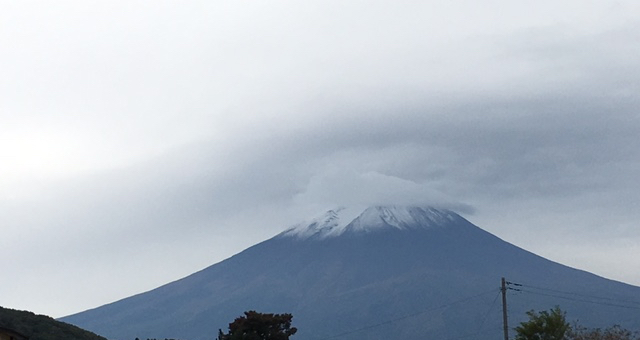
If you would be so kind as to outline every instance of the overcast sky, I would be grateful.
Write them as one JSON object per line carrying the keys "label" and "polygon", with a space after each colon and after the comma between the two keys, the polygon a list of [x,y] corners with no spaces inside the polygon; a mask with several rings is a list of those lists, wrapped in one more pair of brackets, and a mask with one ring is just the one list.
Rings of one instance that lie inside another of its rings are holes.
{"label": "overcast sky", "polygon": [[475,224],[512,243],[553,260],[610,278],[640,286],[640,4],[636,1],[462,1],[55,1],[0,1],[0,305],[60,317],[143,292],[216,263],[305,219],[338,205],[367,204],[439,205],[454,209]]}

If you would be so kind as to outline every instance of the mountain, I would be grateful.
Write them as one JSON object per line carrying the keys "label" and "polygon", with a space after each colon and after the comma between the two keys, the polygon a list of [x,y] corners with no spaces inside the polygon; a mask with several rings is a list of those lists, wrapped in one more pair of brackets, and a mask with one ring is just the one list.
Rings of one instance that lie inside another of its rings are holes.
{"label": "mountain", "polygon": [[529,309],[546,310],[558,305],[567,312],[570,320],[579,319],[581,325],[589,327],[605,327],[617,324],[630,329],[640,328],[640,289],[550,261],[508,243],[479,228],[451,210],[417,207],[372,207],[363,210],[337,209],[288,229],[276,236],[194,274],[156,289],[61,319],[117,340],[140,338],[177,338],[191,340],[214,339],[219,328],[226,329],[228,323],[247,310],[274,313],[292,313],[294,324],[299,330],[294,339],[395,339],[418,338],[443,339],[494,339],[502,336],[499,280],[505,276],[509,282],[508,301],[511,327],[524,320]]}
{"label": "mountain", "polygon": [[63,322],[57,321],[50,317],[43,315],[37,315],[31,312],[11,309],[0,307],[0,328],[9,329],[17,332],[25,336],[31,340],[106,340],[105,338],[75,326]]}

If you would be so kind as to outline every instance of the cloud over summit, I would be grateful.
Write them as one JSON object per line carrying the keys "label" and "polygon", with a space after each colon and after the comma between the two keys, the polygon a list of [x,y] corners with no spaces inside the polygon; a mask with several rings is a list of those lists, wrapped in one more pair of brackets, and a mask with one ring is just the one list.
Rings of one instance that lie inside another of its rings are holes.
{"label": "cloud over summit", "polygon": [[[440,204],[470,215],[474,223],[515,243],[555,260],[638,283],[640,278],[611,265],[638,253],[634,246],[605,246],[640,237],[631,224],[638,219],[639,117],[638,6],[635,2],[552,2],[518,3],[499,0],[481,4],[465,0],[442,3],[397,2],[279,1],[274,3],[140,2],[90,4],[70,1],[48,5],[32,3],[4,3],[0,12],[0,43],[7,48],[0,58],[6,72],[0,80],[0,157],[0,211],[3,217],[1,257],[10,258],[15,251],[26,255],[18,261],[0,264],[1,271],[25,278],[26,285],[1,282],[7,306],[60,315],[96,306],[186,275],[279,232],[287,226],[336,204]],[[71,286],[77,299],[63,306],[49,297],[47,291],[66,292]],[[108,280],[117,281],[102,291],[86,290]],[[549,244],[549,233],[563,236],[563,245]],[[28,268],[47,280],[36,280],[21,268]],[[599,249],[586,254],[562,249]],[[33,295],[32,302],[17,298]]]}

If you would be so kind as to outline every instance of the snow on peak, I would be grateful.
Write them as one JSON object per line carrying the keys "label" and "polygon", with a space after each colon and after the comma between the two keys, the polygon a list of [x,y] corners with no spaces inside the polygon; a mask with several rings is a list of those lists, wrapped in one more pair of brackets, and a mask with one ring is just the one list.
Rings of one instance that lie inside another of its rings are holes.
{"label": "snow on peak", "polygon": [[347,225],[362,212],[360,209],[340,207],[336,209],[328,211],[322,215],[307,221],[295,225],[282,233],[281,236],[291,236],[305,239],[314,236],[322,238],[334,236],[337,236],[343,233]]}
{"label": "snow on peak", "polygon": [[305,239],[313,237],[323,238],[339,236],[345,232],[368,232],[385,228],[390,228],[402,230],[419,229],[431,229],[445,226],[460,217],[452,211],[427,207],[387,206],[376,206],[365,209],[353,209],[341,208],[328,211],[323,215],[306,222],[300,223],[287,230],[280,235]]}
{"label": "snow on peak", "polygon": [[430,229],[445,226],[455,219],[457,215],[450,211],[427,207],[385,206],[369,207],[357,218],[348,225],[346,229],[354,231],[370,231],[382,228],[393,228],[401,230],[416,229]]}

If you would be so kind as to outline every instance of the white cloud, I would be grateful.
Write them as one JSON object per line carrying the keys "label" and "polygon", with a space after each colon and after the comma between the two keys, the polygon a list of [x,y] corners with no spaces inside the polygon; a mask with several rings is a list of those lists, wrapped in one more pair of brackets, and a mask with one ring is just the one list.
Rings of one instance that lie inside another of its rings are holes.
{"label": "white cloud", "polygon": [[295,196],[294,201],[299,204],[323,205],[327,207],[346,206],[401,205],[435,206],[468,212],[472,210],[469,206],[455,201],[429,184],[421,184],[393,176],[386,175],[372,171],[364,173],[359,173],[349,168],[341,168],[311,177],[305,191]]}

